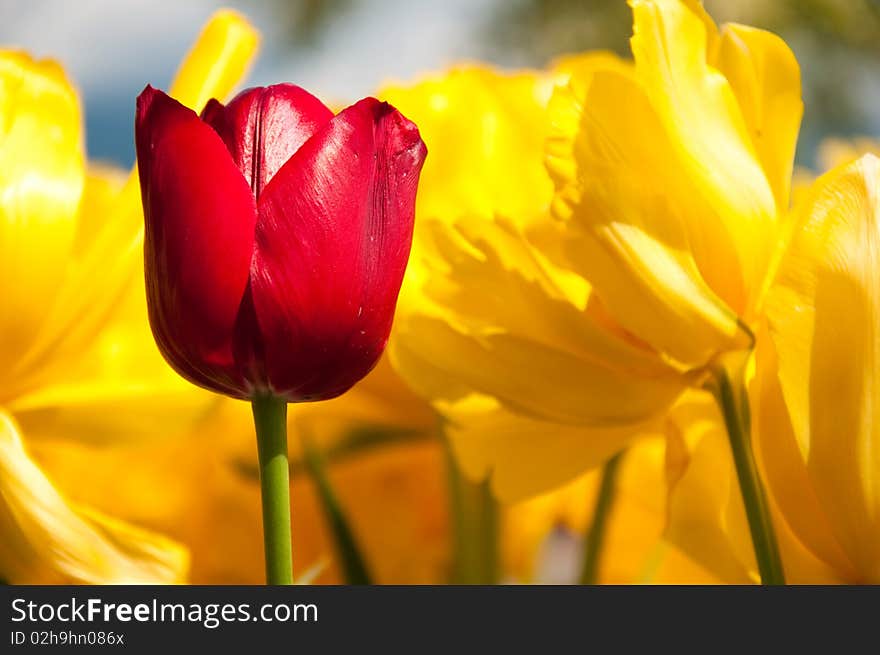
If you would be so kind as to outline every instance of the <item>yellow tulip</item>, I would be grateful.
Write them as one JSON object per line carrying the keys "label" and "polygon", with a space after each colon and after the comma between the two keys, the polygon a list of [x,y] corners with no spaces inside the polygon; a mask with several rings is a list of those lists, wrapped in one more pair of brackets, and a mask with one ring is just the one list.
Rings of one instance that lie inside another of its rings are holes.
{"label": "yellow tulip", "polygon": [[557,184],[553,211],[568,224],[573,238],[568,245],[568,262],[588,280],[616,322],[663,359],[688,372],[707,366],[719,353],[750,347],[752,328],[787,236],[787,214],[795,144],[802,110],[798,66],[790,50],[776,35],[741,25],[725,25],[719,32],[698,2],[677,0],[630,0],[634,15],[633,64],[584,72],[556,95],[552,103],[556,131],[548,146],[548,164]]}
{"label": "yellow tulip", "polygon": [[857,161],[842,165],[818,179],[799,212],[798,229],[768,300],[769,339],[758,361],[757,393],[758,441],[765,464],[767,481],[788,524],[813,554],[834,570],[843,581],[880,584],[880,450],[876,447],[880,422],[877,403],[877,383],[880,372],[880,159],[868,154]]}
{"label": "yellow tulip", "polygon": [[[559,522],[578,534],[585,530],[598,482],[598,473],[579,476],[629,441],[636,429],[608,430],[585,412],[603,405],[605,410],[650,413],[653,400],[639,397],[648,388],[666,401],[678,391],[678,374],[663,365],[645,366],[642,351],[608,325],[601,307],[590,303],[589,287],[583,278],[554,265],[545,253],[562,243],[548,212],[553,186],[541,162],[548,127],[546,109],[552,83],[579,70],[614,64],[611,54],[599,53],[564,58],[551,72],[499,73],[479,66],[460,67],[408,87],[396,85],[379,93],[417,123],[431,153],[425,164],[417,205],[416,238],[390,345],[392,361],[405,380],[432,402],[446,420],[445,431],[467,476],[478,480],[493,472],[493,488],[503,500],[517,500],[558,487],[560,483],[581,476],[562,489],[502,509],[502,579],[534,580],[540,546]],[[710,581],[710,577],[672,547],[660,545],[663,518],[660,462],[637,453],[626,464],[623,484],[629,488],[611,519],[605,581]],[[615,373],[598,360],[597,352],[630,358],[617,370],[646,370],[642,385],[606,387]],[[657,493],[647,493],[642,474],[658,480]]]}
{"label": "yellow tulip", "polygon": [[[736,24],[717,28],[697,0],[633,0],[632,63],[601,52],[562,60],[548,75],[532,74],[532,87],[541,90],[547,78],[568,80],[546,103],[534,93],[512,96],[510,79],[473,76],[480,91],[465,95],[459,80],[423,85],[391,97],[419,124],[431,152],[449,147],[470,172],[469,187],[484,190],[479,202],[465,200],[450,209],[432,197],[456,196],[462,182],[449,175],[432,180],[428,161],[413,257],[392,342],[392,360],[407,380],[450,420],[448,432],[464,471],[475,478],[491,475],[494,491],[504,500],[522,499],[552,488],[603,462],[642,435],[656,433],[664,415],[687,388],[710,388],[725,406],[737,469],[764,581],[781,582],[783,577],[761,481],[754,476],[747,421],[739,402],[741,364],[752,347],[767,293],[791,232],[789,206],[794,152],[802,109],[798,63],[782,39],[766,32]],[[546,163],[556,191],[548,203],[530,165],[534,162],[533,133],[547,139]],[[530,189],[533,204],[506,206],[505,188]],[[517,148],[495,146],[495,134],[516,134],[514,124],[521,130]]]}
{"label": "yellow tulip", "polygon": [[416,236],[390,343],[392,363],[405,379],[449,420],[448,434],[465,473],[478,480],[491,473],[493,488],[502,500],[518,500],[552,489],[608,458],[656,418],[658,408],[666,406],[680,391],[681,375],[607,320],[607,313],[582,276],[553,263],[561,247],[561,232],[548,213],[553,186],[542,164],[544,143],[550,127],[546,105],[553,82],[568,75],[571,68],[595,67],[610,57],[600,53],[565,61],[556,71],[503,74],[479,67],[464,67],[408,87],[391,87],[380,94],[417,123],[432,155],[426,161],[417,204]]}
{"label": "yellow tulip", "polygon": [[[3,274],[0,284],[0,404],[4,411],[0,491],[4,548],[0,562],[0,577],[13,582],[174,582],[183,580],[187,569],[187,553],[177,544],[84,506],[72,493],[60,494],[27,453],[35,446],[83,441],[107,446],[117,440],[174,432],[157,419],[178,409],[189,417],[206,401],[182,396],[155,350],[147,330],[138,273],[142,219],[135,175],[124,185],[122,173],[100,167],[85,168],[77,94],[57,63],[35,61],[22,52],[0,52],[0,266]],[[181,69],[175,91],[183,102],[199,106],[213,95],[224,96],[231,90],[256,48],[257,36],[244,19],[229,12],[219,12],[209,23]]]}
{"label": "yellow tulip", "polygon": [[[393,87],[383,94],[418,123],[430,150],[418,203],[416,239],[391,342],[392,361],[407,381],[451,420],[449,435],[464,470],[473,477],[491,475],[496,493],[504,500],[522,499],[555,487],[609,458],[640,434],[655,430],[665,411],[688,386],[699,386],[722,352],[750,349],[765,293],[789,233],[787,216],[794,151],[801,112],[799,69],[793,55],[780,39],[760,30],[731,24],[719,31],[696,1],[632,1],[635,25],[632,63],[603,52],[564,58],[549,72],[505,75],[468,67],[408,88]],[[547,141],[546,163],[556,190],[550,197],[546,175],[535,167]],[[564,81],[548,100],[548,85]]]}

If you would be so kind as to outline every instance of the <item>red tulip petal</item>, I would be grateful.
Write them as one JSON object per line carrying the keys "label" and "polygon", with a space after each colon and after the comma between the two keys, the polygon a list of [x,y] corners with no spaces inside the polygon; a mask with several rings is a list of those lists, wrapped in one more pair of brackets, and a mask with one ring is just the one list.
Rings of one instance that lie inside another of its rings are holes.
{"label": "red tulip petal", "polygon": [[342,111],[305,143],[264,189],[258,203],[258,218],[251,284],[256,315],[263,338],[268,379],[272,389],[294,401],[330,398],[347,390],[374,366],[386,343],[411,244],[417,182],[426,151],[416,126],[387,104],[369,97]]}
{"label": "red tulip petal", "polygon": [[193,112],[165,94],[148,86],[137,100],[136,143],[145,219],[145,265],[150,321],[157,342],[166,359],[182,376],[201,386],[232,395],[245,395],[244,384],[236,369],[232,347],[233,332],[248,279],[253,251],[256,210],[253,194],[217,134]]}
{"label": "red tulip petal", "polygon": [[232,157],[257,197],[269,181],[283,165],[313,134],[333,117],[333,113],[319,100],[300,87],[290,84],[279,84],[271,86],[249,89],[242,92],[225,106],[215,100],[210,101],[202,113],[203,120],[212,126],[224,141]]}

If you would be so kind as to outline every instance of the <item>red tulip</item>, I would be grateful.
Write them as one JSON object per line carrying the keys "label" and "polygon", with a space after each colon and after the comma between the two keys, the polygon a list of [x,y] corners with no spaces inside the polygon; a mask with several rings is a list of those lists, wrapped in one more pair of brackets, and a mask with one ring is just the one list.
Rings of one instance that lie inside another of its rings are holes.
{"label": "red tulip", "polygon": [[335,115],[311,94],[292,84],[246,90],[225,106],[213,99],[199,116],[161,91],[148,86],[137,99],[136,146],[145,218],[145,267],[150,324],[161,352],[176,371],[193,383],[238,398],[271,392],[292,402],[332,398],[344,392],[370,371],[385,347],[411,246],[416,188],[426,149],[415,125],[386,103],[368,97]]}

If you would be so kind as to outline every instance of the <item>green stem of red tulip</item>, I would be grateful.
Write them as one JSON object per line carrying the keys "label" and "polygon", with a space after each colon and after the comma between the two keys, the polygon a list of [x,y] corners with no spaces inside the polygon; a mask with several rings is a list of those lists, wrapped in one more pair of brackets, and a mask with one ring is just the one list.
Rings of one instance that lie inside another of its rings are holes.
{"label": "green stem of red tulip", "polygon": [[288,585],[293,583],[289,477],[287,439],[287,401],[281,398],[267,395],[255,397],[252,401],[252,406],[257,438],[260,472],[266,573],[267,585]]}
{"label": "green stem of red tulip", "polygon": [[591,524],[584,540],[584,557],[580,580],[581,585],[594,585],[598,583],[600,561],[616,489],[616,480],[623,453],[622,451],[608,460],[603,467],[600,484],[595,501]]}
{"label": "green stem of red tulip", "polygon": [[734,376],[740,382],[735,386],[727,369],[721,366],[715,368],[714,383],[708,385],[709,390],[713,393],[724,418],[753,544],[754,551],[762,583],[766,585],[785,585],[784,571],[770,512],[767,496],[760,478],[751,442],[751,425],[749,404],[740,373]]}

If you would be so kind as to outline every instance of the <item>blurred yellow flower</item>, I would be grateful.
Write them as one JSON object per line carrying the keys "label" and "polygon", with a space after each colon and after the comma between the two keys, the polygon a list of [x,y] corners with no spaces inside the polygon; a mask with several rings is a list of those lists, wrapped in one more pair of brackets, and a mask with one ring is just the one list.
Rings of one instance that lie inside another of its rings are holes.
{"label": "blurred yellow flower", "polygon": [[[720,580],[664,540],[666,480],[664,473],[665,443],[660,436],[639,441],[629,449],[622,460],[614,506],[610,517],[597,583],[604,584],[714,584]],[[577,557],[572,570],[559,571],[566,577],[545,579],[557,575],[553,570],[565,559],[555,552],[543,553],[542,549],[553,548],[547,537],[560,529],[564,535],[584,535],[592,518],[590,513],[599,485],[600,471],[594,470],[556,490],[506,508],[503,524],[504,536],[502,544],[506,572],[516,582],[572,582],[576,580],[582,557],[581,548],[573,549]]]}
{"label": "blurred yellow flower", "polygon": [[827,172],[843,164],[852,162],[866,154],[872,154],[880,157],[880,140],[868,137],[857,137],[852,139],[832,138],[824,139],[819,146],[817,157],[820,172]]}
{"label": "blurred yellow flower", "polygon": [[[89,441],[106,445],[115,440],[172,432],[156,419],[184,408],[190,417],[205,401],[184,394],[160,359],[145,328],[143,292],[138,279],[142,218],[135,174],[123,185],[121,173],[101,167],[85,168],[78,97],[59,66],[51,62],[39,62],[20,52],[1,52],[0,57],[0,279],[0,336],[0,406],[5,409],[0,479],[0,511],[5,545],[0,560],[0,577],[12,582],[181,582],[186,574],[187,556],[181,546],[65,499],[27,455],[16,422],[21,425],[26,440]],[[256,47],[257,35],[244,19],[230,12],[220,12],[210,21],[180,71],[174,90],[181,101],[198,107],[214,95],[225,96],[243,73]]]}
{"label": "blurred yellow flower", "polygon": [[[348,394],[321,404],[291,406],[288,421],[291,434],[293,553],[296,572],[318,571],[317,583],[338,583],[344,580],[333,550],[333,539],[312,485],[302,466],[300,440],[310,439],[325,452],[330,477],[376,580],[381,583],[444,583],[450,562],[443,448],[436,434],[437,418],[425,402],[414,396],[384,361]],[[261,584],[265,580],[258,471],[251,412],[247,404],[221,398],[186,435],[178,439],[138,440],[110,448],[68,439],[58,442],[38,441],[33,456],[62,491],[103,512],[153,529],[183,544],[191,556],[190,582],[197,584]],[[121,478],[117,472],[124,467],[127,474]]]}
{"label": "blurred yellow flower", "polygon": [[82,505],[67,502],[41,470],[25,453],[17,428],[9,416],[0,413],[0,465],[3,501],[0,505],[0,567],[4,580],[14,583],[41,584],[94,583],[129,583],[182,582],[188,563],[188,554],[185,549],[168,539],[127,524]]}

